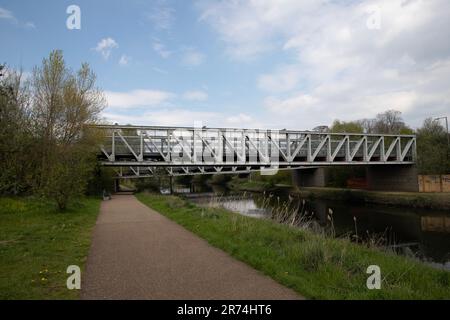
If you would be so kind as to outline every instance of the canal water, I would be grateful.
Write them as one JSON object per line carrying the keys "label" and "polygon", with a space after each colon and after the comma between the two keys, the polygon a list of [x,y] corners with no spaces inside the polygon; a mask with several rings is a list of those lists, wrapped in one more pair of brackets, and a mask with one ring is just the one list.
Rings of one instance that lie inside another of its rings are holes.
{"label": "canal water", "polygon": [[288,207],[290,211],[295,210],[297,215],[303,215],[315,224],[321,230],[328,233],[331,228],[336,236],[345,236],[366,241],[376,241],[379,245],[390,248],[401,254],[413,256],[435,267],[450,270],[450,212],[446,211],[431,210],[375,205],[368,205],[318,199],[311,200],[301,199],[290,196],[288,191],[282,191],[270,193],[233,193],[222,186],[211,186],[197,185],[188,187],[180,186],[175,188],[174,192],[183,194],[198,204],[204,206],[219,206],[240,214],[257,218],[268,219],[273,218],[274,214]]}

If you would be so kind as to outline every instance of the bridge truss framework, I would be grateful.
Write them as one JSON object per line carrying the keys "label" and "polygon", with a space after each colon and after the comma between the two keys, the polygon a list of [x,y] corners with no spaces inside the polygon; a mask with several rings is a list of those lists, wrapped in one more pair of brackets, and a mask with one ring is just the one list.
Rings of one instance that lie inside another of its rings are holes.
{"label": "bridge truss framework", "polygon": [[414,164],[416,160],[416,139],[414,135],[365,134],[345,133],[326,133],[310,131],[243,129],[192,127],[123,126],[117,125],[100,125],[95,127],[106,132],[106,140],[100,147],[99,159],[102,165],[116,168],[119,178],[128,178],[151,177],[162,171],[171,176],[206,174],[247,173],[260,170],[263,174],[270,174],[278,170],[295,169],[307,167],[369,165],[406,165]]}

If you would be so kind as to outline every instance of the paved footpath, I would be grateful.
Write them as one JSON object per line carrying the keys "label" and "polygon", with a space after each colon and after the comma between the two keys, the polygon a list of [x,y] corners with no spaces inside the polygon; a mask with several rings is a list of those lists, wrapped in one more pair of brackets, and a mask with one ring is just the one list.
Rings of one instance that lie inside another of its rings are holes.
{"label": "paved footpath", "polygon": [[115,195],[112,200],[102,202],[99,217],[93,233],[93,239],[85,271],[82,277],[82,285],[81,298],[86,299],[302,299],[299,295],[245,264],[233,258],[219,249],[213,247],[204,240],[139,202],[133,195]]}

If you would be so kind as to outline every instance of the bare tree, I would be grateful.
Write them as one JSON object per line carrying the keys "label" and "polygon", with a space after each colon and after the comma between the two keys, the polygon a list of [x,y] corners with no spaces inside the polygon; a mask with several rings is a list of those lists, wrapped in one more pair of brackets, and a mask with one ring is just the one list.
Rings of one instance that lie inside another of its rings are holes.
{"label": "bare tree", "polygon": [[389,110],[385,112],[378,114],[376,117],[374,125],[374,132],[378,133],[393,134],[412,133],[412,130],[408,127],[406,125],[403,120],[401,116],[401,112],[394,110]]}

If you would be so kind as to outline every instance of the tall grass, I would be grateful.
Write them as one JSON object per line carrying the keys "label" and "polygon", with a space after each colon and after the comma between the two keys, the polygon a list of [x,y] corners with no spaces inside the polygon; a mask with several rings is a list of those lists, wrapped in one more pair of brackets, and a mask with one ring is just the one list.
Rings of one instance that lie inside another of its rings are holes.
{"label": "tall grass", "polygon": [[[334,238],[322,233],[310,232],[312,230],[296,227],[297,219],[292,226],[292,220],[288,220],[285,208],[281,219],[287,223],[276,223],[271,219],[257,219],[236,214],[218,207],[200,207],[188,201],[176,197],[142,193],[137,195],[139,200],[207,240],[212,245],[222,249],[231,255],[270,276],[275,280],[309,298],[338,299],[450,299],[450,273],[429,267],[414,260],[353,243],[346,238]],[[367,275],[366,270],[369,265],[379,265],[382,272],[382,290],[368,290],[366,286]]]}
{"label": "tall grass", "polygon": [[[327,225],[320,225],[316,218],[314,211],[308,209],[307,203],[305,199],[299,199],[288,195],[287,201],[272,193],[263,192],[261,197],[258,198],[258,206],[265,214],[267,218],[275,222],[306,230],[325,237],[336,238],[343,238],[349,241],[372,248],[399,253],[399,247],[392,236],[389,236],[389,229],[386,229],[384,233],[372,233],[367,230],[362,236],[358,231],[357,217],[353,217],[354,224],[354,228],[353,232],[348,232],[338,235],[334,223],[334,212],[332,208],[327,208]],[[254,200],[253,194],[246,192],[229,195],[220,194],[208,196],[208,200],[205,205],[210,208],[218,208],[223,207],[223,204],[232,200],[238,201],[247,200]]]}

